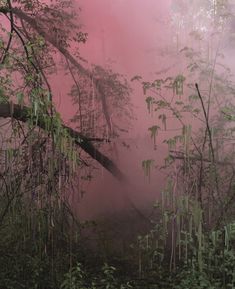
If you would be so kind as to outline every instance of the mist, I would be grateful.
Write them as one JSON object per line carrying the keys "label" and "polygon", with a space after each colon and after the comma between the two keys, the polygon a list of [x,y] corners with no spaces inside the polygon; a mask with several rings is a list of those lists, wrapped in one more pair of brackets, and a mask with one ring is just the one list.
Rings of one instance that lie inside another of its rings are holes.
{"label": "mist", "polygon": [[[148,129],[155,121],[154,117],[148,115],[142,88],[130,80],[136,75],[140,75],[143,79],[151,81],[162,76],[169,76],[186,73],[186,62],[180,50],[188,46],[204,49],[189,36],[190,32],[185,28],[176,32],[172,19],[172,12],[177,4],[172,1],[158,1],[150,0],[146,3],[142,1],[116,1],[104,0],[97,2],[84,0],[77,3],[77,9],[82,8],[78,18],[83,28],[88,34],[88,38],[85,44],[79,46],[80,53],[87,61],[88,66],[95,64],[110,68],[124,76],[129,82],[133,90],[131,94],[131,103],[134,119],[130,120],[128,132],[122,134],[116,139],[112,139],[110,144],[104,146],[104,151],[109,151],[110,157],[117,162],[129,181],[128,185],[116,181],[108,172],[101,168],[95,172],[93,180],[88,183],[80,183],[79,192],[73,192],[77,201],[74,209],[80,217],[85,219],[120,211],[130,208],[130,201],[139,209],[146,210],[146,206],[150,210],[166,185],[167,179],[167,172],[160,170],[168,153],[167,145],[162,142],[173,134],[160,131],[157,138],[157,149],[155,149]],[[61,94],[66,93],[64,81],[60,84],[55,80],[55,91],[58,91],[58,109],[68,123],[74,113],[74,107],[69,99],[61,103]],[[228,35],[226,31],[222,40],[223,44],[224,61],[232,70],[231,53],[231,46],[228,42]],[[151,182],[144,174],[141,162],[148,159],[154,159],[154,168],[151,172]],[[181,130],[181,125],[169,120],[169,124],[172,130]],[[192,123],[189,118],[188,122],[197,130],[202,123],[196,120]],[[67,79],[68,88],[72,79]],[[170,93],[166,98],[172,98]],[[80,197],[82,190],[85,194]],[[180,9],[185,9],[179,5]]]}
{"label": "mist", "polygon": [[[116,71],[124,76],[129,81],[134,76],[139,74],[145,78],[153,78],[156,72],[171,65],[170,60],[163,57],[157,57],[160,51],[173,44],[173,33],[170,24],[170,1],[164,1],[156,3],[156,1],[148,1],[146,4],[141,1],[101,1],[97,2],[91,1],[81,1],[79,4],[82,10],[81,16],[81,20],[84,30],[88,32],[88,39],[86,43],[81,46],[81,54],[87,59],[90,64],[97,63],[105,67],[110,66]],[[131,120],[130,128],[128,133],[122,135],[116,140],[111,140],[114,145],[115,143],[116,153],[112,153],[112,157],[118,162],[130,181],[129,189],[125,184],[119,184],[110,176],[106,172],[98,173],[98,177],[88,186],[88,190],[78,207],[82,215],[88,212],[93,214],[119,210],[128,205],[125,200],[125,194],[128,194],[137,207],[140,205],[144,207],[153,205],[163,185],[162,177],[165,176],[161,173],[152,172],[151,182],[144,176],[142,166],[142,160],[152,158],[156,159],[159,166],[163,163],[162,156],[167,151],[159,141],[158,150],[154,151],[154,147],[147,130],[152,120],[146,116],[146,107],[144,107],[144,101],[142,89],[132,84],[133,90],[131,94],[131,105],[134,111],[134,120]],[[129,145],[129,149],[122,146],[123,141]]]}
{"label": "mist", "polygon": [[235,43],[235,6],[232,0],[151,0],[32,0],[0,0],[0,288],[83,289],[108,289],[209,288],[220,289],[235,288],[235,101],[234,53]]}
{"label": "mist", "polygon": [[[105,67],[111,67],[130,81],[133,76],[140,75],[147,80],[153,80],[163,75],[168,76],[180,74],[186,74],[187,66],[185,59],[181,54],[180,50],[190,45],[195,48],[204,49],[190,36],[190,31],[187,32],[187,28],[183,28],[176,32],[172,19],[172,12],[175,6],[174,1],[116,1],[104,0],[97,2],[84,0],[78,3],[82,10],[81,21],[89,36],[85,44],[80,47],[81,54],[88,60],[89,65],[96,63]],[[167,171],[159,169],[164,165],[164,159],[168,154],[168,146],[162,142],[171,136],[171,132],[160,132],[157,137],[157,149],[155,150],[148,129],[155,120],[147,114],[142,88],[131,83],[133,90],[131,94],[131,105],[134,111],[134,118],[131,122],[129,131],[118,138],[112,140],[111,151],[111,158],[117,162],[125,173],[129,181],[128,185],[116,182],[111,175],[102,169],[96,173],[93,181],[85,187],[86,192],[82,199],[77,202],[78,215],[82,218],[87,218],[120,212],[124,209],[131,210],[131,203],[141,210],[149,212],[154,204],[159,198],[167,183]],[[224,55],[224,63],[233,71],[234,64],[232,60],[232,48],[229,34],[231,27],[224,34],[220,44],[221,50]],[[143,174],[142,161],[148,159],[154,159],[154,168],[151,172],[151,181]],[[203,123],[197,120],[191,121],[190,116],[188,120],[196,132]],[[174,130],[181,130],[181,126],[170,121],[169,126]],[[129,148],[123,147],[123,142],[128,144]],[[213,31],[211,31],[211,39],[213,38]],[[208,43],[214,40],[208,39]],[[168,98],[173,97],[169,94]]]}

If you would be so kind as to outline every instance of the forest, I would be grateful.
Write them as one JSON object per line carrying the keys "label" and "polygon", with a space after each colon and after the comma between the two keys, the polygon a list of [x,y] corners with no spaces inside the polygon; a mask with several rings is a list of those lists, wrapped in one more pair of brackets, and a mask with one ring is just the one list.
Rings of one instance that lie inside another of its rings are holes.
{"label": "forest", "polygon": [[147,0],[98,0],[0,0],[0,289],[198,289],[235,289],[235,99],[234,54],[235,44],[235,5],[232,0]]}

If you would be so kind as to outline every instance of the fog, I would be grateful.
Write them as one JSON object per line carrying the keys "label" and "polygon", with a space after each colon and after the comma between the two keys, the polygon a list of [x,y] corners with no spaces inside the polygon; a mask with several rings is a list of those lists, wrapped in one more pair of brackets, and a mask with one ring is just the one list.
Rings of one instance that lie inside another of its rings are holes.
{"label": "fog", "polygon": [[[79,1],[78,5],[82,8],[81,19],[84,29],[88,34],[88,40],[81,48],[81,54],[91,63],[96,63],[105,67],[110,66],[116,71],[125,76],[129,80],[136,75],[140,75],[147,79],[155,77],[156,72],[171,66],[170,60],[159,56],[162,50],[174,46],[172,28],[170,24],[170,1],[113,1],[103,0],[101,1]],[[102,178],[95,176],[94,180],[87,188],[87,192],[83,198],[78,204],[78,209],[81,215],[95,215],[118,210],[131,206],[126,200],[127,194],[137,207],[152,206],[164,183],[162,179],[164,175],[157,170],[153,170],[150,183],[144,175],[141,162],[146,159],[156,159],[159,167],[163,162],[162,155],[167,151],[159,141],[157,152],[153,150],[153,143],[149,136],[148,129],[152,121],[147,114],[142,88],[132,84],[131,104],[134,108],[134,115],[135,119],[131,121],[131,127],[128,133],[121,136],[116,140],[111,141],[116,144],[117,153],[112,156],[131,181],[128,188],[123,184],[119,184],[106,172],[98,173]],[[122,142],[129,144],[129,149],[122,146]]]}
{"label": "fog", "polygon": [[[76,202],[75,209],[81,218],[88,218],[125,209],[131,208],[131,203],[140,209],[151,208],[166,183],[166,172],[159,169],[164,163],[164,159],[167,155],[167,145],[163,144],[163,140],[169,137],[172,133],[160,132],[157,138],[157,149],[155,150],[148,129],[157,120],[147,113],[145,98],[141,87],[130,81],[133,76],[141,75],[144,80],[150,81],[156,78],[182,74],[187,75],[187,64],[180,50],[187,46],[204,50],[203,46],[190,36],[191,24],[190,14],[188,18],[189,26],[176,28],[171,14],[179,9],[184,9],[187,16],[187,6],[177,1],[150,0],[146,1],[136,0],[120,1],[102,0],[98,1],[82,0],[76,3],[81,9],[79,19],[88,35],[87,43],[80,45],[80,55],[88,61],[87,65],[98,64],[104,67],[108,67],[124,76],[132,86],[131,103],[133,110],[134,119],[130,121],[130,126],[128,133],[124,133],[116,139],[112,139],[110,145],[105,145],[103,151],[111,150],[110,157],[118,164],[129,180],[129,185],[121,184],[102,168],[95,172],[93,180],[89,183],[80,181],[80,189],[86,192],[81,199],[79,191],[75,198]],[[55,89],[59,94],[58,107],[65,120],[69,120],[75,110],[68,98],[61,106],[61,93],[65,88],[64,83],[55,82]],[[232,68],[231,55],[231,43],[228,38],[228,32],[224,32],[221,47],[224,53],[224,62]],[[142,161],[147,159],[154,159],[154,167],[151,172],[151,180],[145,177],[142,166]],[[172,130],[181,130],[181,125],[170,119],[169,124]],[[203,123],[196,121],[192,122],[190,118],[188,122],[196,129]],[[213,31],[211,31],[211,38],[207,43],[213,42]],[[208,26],[201,29],[212,29]],[[123,146],[123,141],[129,148]],[[194,8],[198,7],[195,1]],[[215,56],[213,51],[211,57]],[[166,95],[168,99],[172,96]]]}
{"label": "fog", "polygon": [[235,105],[234,49],[235,45],[235,0],[17,0],[0,0],[0,288],[95,288],[219,288],[235,288]]}
{"label": "fog", "polygon": [[[216,55],[216,50],[212,51],[212,45],[219,47],[224,56],[223,63],[233,71],[234,63],[233,57],[234,41],[234,17],[230,20],[223,33],[223,37],[219,41],[214,39],[214,34],[210,19],[200,23],[200,14],[203,10],[197,10],[201,3],[194,1],[189,9],[184,1],[160,0],[150,0],[146,1],[138,0],[101,0],[97,1],[89,0],[75,1],[75,7],[79,12],[77,22],[88,35],[87,42],[79,44],[79,52],[81,57],[85,59],[84,66],[91,68],[93,64],[99,65],[105,68],[110,68],[115,72],[120,73],[127,80],[131,87],[130,101],[129,105],[133,111],[133,119],[128,120],[128,124],[124,121],[121,125],[129,131],[121,134],[116,138],[112,138],[110,143],[102,146],[101,150],[117,163],[128,179],[128,185],[116,181],[112,175],[97,164],[97,169],[92,171],[93,179],[89,182],[79,179],[77,190],[73,190],[72,197],[75,202],[72,206],[81,218],[90,218],[98,215],[130,208],[133,204],[140,209],[151,206],[159,196],[166,183],[166,172],[160,169],[164,164],[164,159],[167,155],[168,147],[163,142],[183,126],[172,119],[168,121],[171,132],[160,131],[158,135],[155,148],[148,129],[152,124],[159,124],[159,119],[148,114],[143,88],[130,80],[136,75],[140,75],[144,81],[152,81],[158,78],[180,75],[188,76],[187,62],[181,51],[187,46],[195,48],[202,52],[208,51],[209,58],[213,59]],[[66,124],[76,127],[71,121],[77,110],[70,96],[69,91],[73,81],[65,72],[63,66],[59,66],[55,74],[50,76],[56,106]],[[154,166],[151,172],[151,179],[145,176],[142,166],[142,160],[154,160]],[[202,39],[192,38],[192,32],[197,30],[208,37],[207,47],[203,46]],[[187,121],[197,130],[203,123],[197,120],[192,121],[189,117]],[[54,57],[57,63],[64,62],[63,57],[57,52]],[[184,13],[186,25],[178,17]],[[7,20],[3,18],[3,23],[9,31]],[[173,96],[169,93],[163,96],[168,100]],[[235,8],[230,3],[231,11]],[[194,10],[199,12],[195,15]]]}

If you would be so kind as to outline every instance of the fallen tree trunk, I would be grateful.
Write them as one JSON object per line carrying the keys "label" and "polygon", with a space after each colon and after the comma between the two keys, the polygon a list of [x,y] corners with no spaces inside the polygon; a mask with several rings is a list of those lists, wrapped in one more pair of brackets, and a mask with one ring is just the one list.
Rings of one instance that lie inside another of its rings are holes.
{"label": "fallen tree trunk", "polygon": [[[80,147],[89,155],[99,163],[115,177],[120,181],[125,182],[127,181],[125,176],[113,161],[111,160],[97,149],[95,147],[88,138],[87,138],[80,133],[74,130],[70,127],[63,125],[62,126],[69,134],[74,139],[76,144]],[[11,118],[25,123],[30,120],[30,108],[28,107],[10,103],[0,103],[0,117],[5,118]],[[36,125],[41,128],[46,130],[46,125],[45,118],[42,116],[38,118]]]}

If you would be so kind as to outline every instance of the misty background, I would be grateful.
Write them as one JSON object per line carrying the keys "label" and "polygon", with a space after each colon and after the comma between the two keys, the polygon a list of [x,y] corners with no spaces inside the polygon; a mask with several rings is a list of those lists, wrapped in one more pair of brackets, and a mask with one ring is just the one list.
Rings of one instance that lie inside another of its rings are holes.
{"label": "misty background", "polygon": [[[148,128],[155,122],[160,122],[148,114],[142,88],[130,80],[136,75],[141,75],[146,81],[180,74],[187,75],[187,63],[181,51],[184,47],[188,46],[204,50],[203,45],[189,34],[194,29],[193,25],[200,25],[200,23],[193,23],[192,11],[196,10],[200,3],[196,1],[192,3],[190,12],[187,9],[188,5],[185,1],[155,0],[144,1],[140,0],[117,1],[105,0],[96,1],[88,0],[76,1],[77,9],[81,8],[78,21],[82,24],[83,30],[89,34],[86,43],[80,45],[80,55],[87,60],[86,64],[89,68],[93,64],[97,64],[106,68],[111,67],[113,71],[120,73],[128,80],[132,88],[131,97],[131,104],[133,111],[133,118],[130,122],[128,132],[121,135],[115,139],[111,139],[111,143],[104,146],[104,151],[108,150],[111,158],[117,162],[130,181],[128,186],[119,183],[107,172],[102,167],[95,171],[91,182],[81,180],[78,190],[73,192],[74,208],[81,218],[91,218],[129,208],[129,204],[126,200],[126,195],[140,209],[152,206],[166,184],[167,174],[159,168],[164,165],[164,159],[167,155],[168,149],[163,140],[176,132],[181,130],[181,126],[170,120],[169,125],[172,131],[160,132],[157,137],[157,146],[155,150]],[[68,95],[66,99],[60,97],[65,94],[66,87],[70,87],[71,79],[54,83],[57,106],[67,124],[71,124],[70,120],[76,111]],[[224,33],[220,46],[224,54],[224,62],[232,70],[234,66],[233,53],[233,35],[235,26],[231,20],[228,29]],[[154,159],[154,167],[151,171],[151,182],[143,173],[142,160]],[[180,25],[176,14],[185,12],[186,24]],[[212,28],[204,22],[199,29],[207,32]],[[64,78],[63,71],[58,71],[56,77]],[[200,126],[200,122],[191,123],[197,130]],[[211,38],[208,38],[208,44],[213,41],[213,34],[211,30]],[[58,62],[62,57],[58,55]],[[234,9],[232,3],[230,9]],[[170,98],[171,94],[165,97]],[[197,16],[197,21],[201,18]]]}

